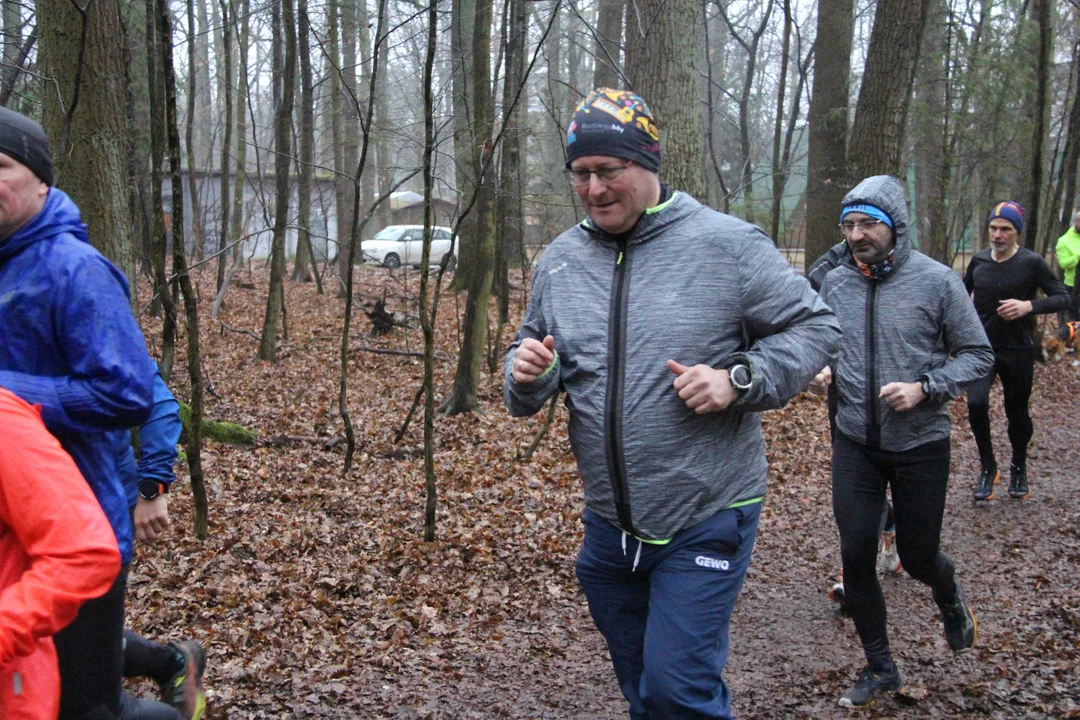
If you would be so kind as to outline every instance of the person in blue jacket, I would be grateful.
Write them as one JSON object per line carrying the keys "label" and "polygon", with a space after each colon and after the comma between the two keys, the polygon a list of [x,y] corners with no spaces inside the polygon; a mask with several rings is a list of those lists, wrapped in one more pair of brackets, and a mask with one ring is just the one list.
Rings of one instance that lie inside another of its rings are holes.
{"label": "person in blue jacket", "polygon": [[66,194],[53,186],[53,168],[47,138],[36,121],[0,107],[0,385],[40,409],[45,425],[71,456],[94,493],[116,536],[124,568],[108,593],[83,605],[75,621],[55,637],[61,677],[61,718],[109,718],[118,716],[122,682],[125,570],[132,557],[132,527],[116,451],[118,438],[147,420],[152,409],[154,366],[129,305],[128,285],[122,273],[91,245],[78,208]]}
{"label": "person in blue jacket", "polygon": [[[137,462],[129,433],[123,435],[124,445],[119,448],[120,467],[134,523],[136,538],[141,542],[154,543],[169,528],[168,493],[175,479],[174,465],[178,455],[177,446],[182,429],[178,403],[159,373],[155,372],[153,384],[153,407],[150,418],[140,427],[138,433],[139,457]],[[162,699],[167,705],[139,698],[125,692],[121,702],[121,719],[126,720],[199,720],[204,717],[206,701],[201,682],[205,666],[205,653],[201,645],[192,639],[162,644],[143,637],[128,628],[123,632],[124,650],[124,677],[149,677],[159,685]]]}

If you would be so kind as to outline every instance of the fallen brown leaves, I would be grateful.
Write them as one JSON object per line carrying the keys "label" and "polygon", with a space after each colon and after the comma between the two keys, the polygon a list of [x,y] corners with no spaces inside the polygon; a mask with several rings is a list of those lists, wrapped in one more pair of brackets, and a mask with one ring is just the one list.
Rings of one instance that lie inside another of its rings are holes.
{"label": "fallen brown leaves", "polygon": [[[438,540],[421,542],[424,498],[420,419],[397,446],[392,441],[422,380],[422,363],[414,357],[357,352],[350,355],[349,405],[357,431],[358,453],[351,476],[342,478],[343,446],[326,447],[343,433],[337,403],[342,300],[286,282],[289,336],[274,366],[255,361],[256,341],[219,328],[204,310],[204,367],[213,391],[207,398],[207,417],[241,423],[278,442],[249,450],[208,443],[203,458],[210,500],[210,539],[198,544],[191,532],[191,501],[183,473],[172,502],[176,530],[161,545],[140,547],[129,597],[129,625],[155,639],[196,636],[207,646],[211,718],[623,718],[625,706],[573,575],[573,561],[580,538],[581,490],[566,436],[566,410],[561,405],[550,432],[529,462],[516,462],[543,419],[511,420],[501,406],[501,378],[482,378],[482,413],[437,420]],[[884,578],[893,645],[915,699],[912,708],[887,701],[872,715],[1062,717],[1080,711],[1076,673],[1080,600],[1075,572],[1080,554],[1076,412],[1080,395],[1080,372],[1066,364],[1038,368],[1033,412],[1037,429],[1031,460],[1033,500],[972,507],[968,485],[975,461],[962,404],[954,404],[954,477],[942,546],[955,559],[981,624],[977,652],[957,659],[948,652],[927,591],[908,578]],[[853,676],[862,656],[850,621],[835,615],[823,591],[840,561],[828,485],[828,428],[823,404],[805,395],[765,420],[772,474],[754,561],[733,621],[728,679],[741,717],[838,716],[834,698]],[[222,316],[233,327],[259,331],[267,281],[256,271],[253,290],[230,289]],[[386,287],[392,312],[416,312],[400,295],[417,291],[418,275],[390,282],[384,269],[359,268],[357,296],[381,298]],[[378,340],[357,335],[352,344],[411,352],[423,350],[419,330],[399,330]],[[452,295],[442,301],[437,351],[456,358],[458,327]],[[437,402],[450,388],[454,363],[436,363]],[[1001,408],[994,406],[997,447],[1006,447]],[[178,397],[187,398],[186,380],[179,369],[172,381]],[[157,320],[142,318],[151,345],[160,334]],[[213,296],[209,274],[201,284],[202,298]]]}

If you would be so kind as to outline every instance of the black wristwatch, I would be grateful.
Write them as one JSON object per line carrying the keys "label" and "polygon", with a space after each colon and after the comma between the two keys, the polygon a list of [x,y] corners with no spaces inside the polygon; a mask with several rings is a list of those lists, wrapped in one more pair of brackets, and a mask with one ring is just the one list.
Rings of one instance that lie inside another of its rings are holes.
{"label": "black wristwatch", "polygon": [[141,498],[148,500],[152,500],[163,494],[167,494],[169,490],[169,485],[152,480],[141,480],[138,485],[139,494]]}
{"label": "black wristwatch", "polygon": [[753,381],[753,377],[751,369],[749,365],[741,363],[737,363],[728,368],[729,378],[732,385],[740,394],[744,394],[751,388]]}

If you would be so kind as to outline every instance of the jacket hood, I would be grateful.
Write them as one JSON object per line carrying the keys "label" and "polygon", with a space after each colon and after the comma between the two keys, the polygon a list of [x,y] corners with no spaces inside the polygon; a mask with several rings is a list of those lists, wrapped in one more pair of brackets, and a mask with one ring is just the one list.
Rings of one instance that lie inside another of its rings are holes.
{"label": "jacket hood", "polygon": [[[700,204],[690,196],[674,190],[667,200],[645,211],[638,221],[625,237],[626,245],[632,245],[645,242],[661,234],[667,229],[701,208]],[[618,238],[597,227],[588,216],[579,226],[591,236],[605,243],[617,244]]]}
{"label": "jacket hood", "polygon": [[894,252],[894,267],[898,268],[906,262],[911,252],[909,235],[908,214],[904,188],[897,178],[885,174],[864,179],[844,197],[842,205],[847,206],[857,204],[870,204],[884,211],[893,220],[893,230],[896,241]]}
{"label": "jacket hood", "polygon": [[67,233],[84,242],[89,242],[87,231],[78,208],[66,193],[54,187],[49,190],[45,204],[41,211],[17,232],[6,240],[0,240],[0,263],[5,262],[31,244],[47,240],[58,235]]}

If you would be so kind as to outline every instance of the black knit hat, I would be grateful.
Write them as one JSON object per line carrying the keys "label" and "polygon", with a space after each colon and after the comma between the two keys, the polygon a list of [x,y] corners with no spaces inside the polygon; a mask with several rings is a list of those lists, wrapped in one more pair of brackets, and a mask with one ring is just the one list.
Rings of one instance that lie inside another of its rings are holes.
{"label": "black knit hat", "polygon": [[47,137],[40,125],[30,118],[0,106],[0,152],[8,155],[27,167],[50,188],[53,184],[53,165]]}
{"label": "black knit hat", "polygon": [[577,106],[569,126],[566,149],[567,156],[566,167],[576,158],[593,155],[610,156],[632,161],[655,173],[659,171],[661,156],[658,128],[647,106],[641,97],[629,91],[599,88],[594,90]]}

